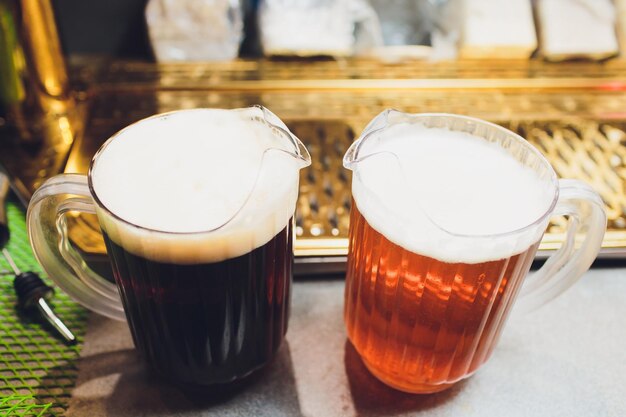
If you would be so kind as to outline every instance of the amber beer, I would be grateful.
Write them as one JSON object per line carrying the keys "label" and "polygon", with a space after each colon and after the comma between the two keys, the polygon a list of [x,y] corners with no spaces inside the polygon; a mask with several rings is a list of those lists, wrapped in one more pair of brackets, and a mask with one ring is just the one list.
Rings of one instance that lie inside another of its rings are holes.
{"label": "amber beer", "polygon": [[410,392],[431,392],[443,389],[472,373],[488,359],[498,339],[502,326],[521,284],[531,265],[538,243],[534,244],[523,252],[507,258],[477,264],[449,263],[408,251],[390,241],[370,226],[354,203],[351,214],[350,247],[345,294],[345,320],[349,338],[371,372],[393,387]]}
{"label": "amber beer", "polygon": [[[438,391],[471,374],[489,358],[531,263],[546,226],[548,213],[554,200],[554,186],[550,178],[533,170],[542,161],[536,152],[513,143],[506,147],[470,133],[437,126],[432,127],[404,119],[363,137],[348,153],[346,165],[354,171],[352,186],[353,200],[349,237],[349,251],[345,292],[345,321],[349,338],[365,364],[374,375],[389,385],[408,392],[423,393]],[[475,121],[470,120],[468,126],[475,126]]]}

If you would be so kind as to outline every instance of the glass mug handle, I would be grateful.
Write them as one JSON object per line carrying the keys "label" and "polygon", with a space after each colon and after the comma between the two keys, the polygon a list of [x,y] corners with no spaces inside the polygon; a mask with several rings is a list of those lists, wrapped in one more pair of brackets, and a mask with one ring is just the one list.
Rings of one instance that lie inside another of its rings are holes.
{"label": "glass mug handle", "polygon": [[[559,197],[552,215],[557,216],[561,215],[569,217],[568,227],[563,244],[553,255],[549,257],[541,268],[527,279],[522,288],[520,296],[515,309],[523,313],[531,311],[547,303],[563,292],[576,282],[589,268],[600,250],[607,223],[607,218],[603,202],[599,195],[588,185],[582,181],[562,178],[559,182]],[[576,239],[578,234],[585,234],[581,242]]]}
{"label": "glass mug handle", "polygon": [[125,315],[116,285],[107,280],[92,270],[69,242],[66,214],[69,212],[96,213],[96,209],[89,189],[87,176],[75,174],[62,174],[49,179],[36,191],[31,199],[27,213],[27,222],[29,237],[35,256],[50,278],[67,294],[84,306],[102,315],[119,320],[125,320]]}

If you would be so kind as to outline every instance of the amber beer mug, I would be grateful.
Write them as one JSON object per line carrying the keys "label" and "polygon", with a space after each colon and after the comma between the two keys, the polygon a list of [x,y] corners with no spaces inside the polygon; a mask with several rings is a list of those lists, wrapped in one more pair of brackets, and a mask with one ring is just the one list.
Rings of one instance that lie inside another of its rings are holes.
{"label": "amber beer mug", "polygon": [[[27,215],[30,239],[36,256],[51,278],[67,293],[86,307],[111,318],[127,319],[135,345],[153,370],[171,380],[185,386],[201,386],[229,382],[244,377],[269,362],[280,345],[287,329],[293,258],[293,217],[298,191],[299,170],[310,163],[309,154],[303,145],[274,114],[261,107],[231,110],[209,109],[186,110],[157,115],[138,122],[117,133],[104,144],[93,158],[88,176],[68,174],[51,178],[33,195]],[[117,287],[90,269],[68,241],[66,214],[72,210],[97,214],[111,263]]]}
{"label": "amber beer mug", "polygon": [[[389,109],[374,119],[344,156],[344,166],[353,171],[352,184],[353,202],[350,229],[344,317],[349,339],[372,374],[393,388],[412,393],[437,392],[472,374],[490,357],[509,314],[519,294],[518,308],[529,310],[548,302],[576,281],[589,267],[599,251],[606,226],[606,217],[602,200],[588,185],[576,180],[559,180],[551,166],[539,152],[520,136],[497,125],[469,117],[444,114],[407,114]],[[569,218],[563,245],[524,283],[540,241],[551,216],[563,215]]]}

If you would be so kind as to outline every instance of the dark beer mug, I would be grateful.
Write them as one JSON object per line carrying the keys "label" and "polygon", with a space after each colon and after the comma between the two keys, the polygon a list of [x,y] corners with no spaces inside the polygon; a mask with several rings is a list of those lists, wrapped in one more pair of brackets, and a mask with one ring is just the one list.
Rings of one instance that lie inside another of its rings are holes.
{"label": "dark beer mug", "polygon": [[[201,109],[178,111],[154,116],[140,121],[118,132],[103,145],[93,158],[88,175],[65,174],[49,179],[33,196],[27,214],[31,243],[35,254],[50,278],[82,305],[103,315],[120,320],[127,319],[136,346],[152,368],[172,381],[187,385],[205,385],[230,382],[244,377],[267,363],[279,347],[287,329],[293,257],[293,217],[298,191],[299,169],[310,165],[310,157],[305,147],[274,114],[261,107],[231,110]],[[65,214],[78,211],[97,214],[117,285],[113,285],[90,269],[69,242]]]}

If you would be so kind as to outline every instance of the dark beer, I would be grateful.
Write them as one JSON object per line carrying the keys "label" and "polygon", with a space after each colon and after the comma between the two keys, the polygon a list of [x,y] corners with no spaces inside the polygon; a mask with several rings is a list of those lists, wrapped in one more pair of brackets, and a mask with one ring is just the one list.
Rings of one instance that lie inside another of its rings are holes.
{"label": "dark beer", "polygon": [[292,245],[292,221],[289,225],[267,243],[247,254],[215,263],[180,265],[156,262],[130,253],[105,235],[105,241],[113,262],[113,268],[135,344],[152,368],[162,375],[184,384],[201,384],[226,383],[245,376],[268,362],[280,345],[287,329],[289,311],[293,256]]}
{"label": "dark beer", "polygon": [[262,108],[232,110],[202,109],[174,112],[146,119],[121,131],[104,145],[94,159],[90,172],[90,181],[99,219],[127,320],[136,346],[152,368],[169,379],[185,385],[204,385],[226,383],[245,377],[268,362],[281,344],[287,328],[293,260],[292,240],[293,218],[298,189],[299,170],[310,162],[302,145],[273,114]]}

